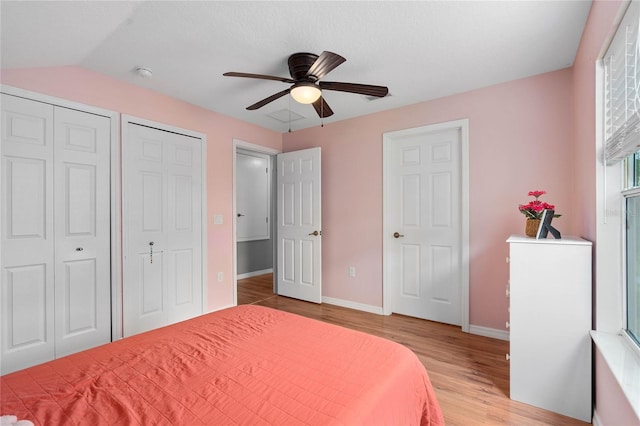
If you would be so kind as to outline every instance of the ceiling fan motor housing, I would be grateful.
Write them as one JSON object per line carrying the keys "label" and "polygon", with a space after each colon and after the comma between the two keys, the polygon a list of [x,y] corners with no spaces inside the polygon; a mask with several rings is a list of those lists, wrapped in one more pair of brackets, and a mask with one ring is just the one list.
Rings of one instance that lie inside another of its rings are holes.
{"label": "ceiling fan motor housing", "polygon": [[301,80],[305,80],[314,82],[317,81],[317,77],[313,76],[307,76],[308,71],[318,58],[318,55],[310,53],[295,53],[290,56],[288,60],[288,65],[290,74],[293,80],[299,81]]}

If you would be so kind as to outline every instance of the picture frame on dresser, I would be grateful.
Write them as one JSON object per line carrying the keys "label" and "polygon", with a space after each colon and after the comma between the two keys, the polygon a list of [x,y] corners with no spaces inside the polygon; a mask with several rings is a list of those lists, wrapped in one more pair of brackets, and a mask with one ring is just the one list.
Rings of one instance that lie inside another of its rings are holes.
{"label": "picture frame on dresser", "polygon": [[556,239],[561,239],[561,235],[559,231],[552,226],[550,226],[555,214],[555,210],[545,209],[543,212],[536,236],[536,239],[546,239],[549,232]]}

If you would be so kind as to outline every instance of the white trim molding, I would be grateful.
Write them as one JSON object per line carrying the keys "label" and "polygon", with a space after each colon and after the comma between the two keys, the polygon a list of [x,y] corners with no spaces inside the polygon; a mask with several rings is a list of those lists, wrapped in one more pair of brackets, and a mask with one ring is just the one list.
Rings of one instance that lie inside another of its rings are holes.
{"label": "white trim molding", "polygon": [[269,267],[269,269],[254,271],[241,274],[237,274],[237,280],[249,278],[266,274],[273,273],[273,269]]}
{"label": "white trim molding", "polygon": [[504,330],[496,329],[480,326],[474,325],[470,325],[468,332],[471,334],[502,340],[506,341],[510,341],[510,335],[508,331]]}
{"label": "white trim molding", "polygon": [[330,297],[322,296],[322,303],[326,303],[332,305],[343,307],[366,312],[380,315],[384,315],[383,308],[381,307],[364,304],[347,300],[339,299]]}

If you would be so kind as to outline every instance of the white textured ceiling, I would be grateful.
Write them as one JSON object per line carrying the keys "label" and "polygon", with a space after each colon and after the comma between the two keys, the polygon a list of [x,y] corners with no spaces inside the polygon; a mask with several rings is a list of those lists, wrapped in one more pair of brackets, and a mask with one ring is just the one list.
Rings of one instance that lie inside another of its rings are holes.
{"label": "white textured ceiling", "polygon": [[[572,65],[590,7],[591,1],[373,1],[256,1],[10,1],[2,0],[0,4],[1,24],[0,62],[3,69],[77,65],[267,128],[282,132],[289,130],[289,110],[303,117],[290,123],[293,130],[321,124],[312,106],[296,104],[287,95],[256,111],[247,111],[245,107],[287,87],[286,83],[221,76],[228,71],[288,76],[287,59],[291,53],[333,51],[348,60],[326,76],[325,80],[389,86],[390,96],[372,101],[360,95],[325,91],[324,97],[335,113],[326,123],[398,107],[567,67]],[[133,72],[140,64],[153,70],[153,79],[142,79]]]}

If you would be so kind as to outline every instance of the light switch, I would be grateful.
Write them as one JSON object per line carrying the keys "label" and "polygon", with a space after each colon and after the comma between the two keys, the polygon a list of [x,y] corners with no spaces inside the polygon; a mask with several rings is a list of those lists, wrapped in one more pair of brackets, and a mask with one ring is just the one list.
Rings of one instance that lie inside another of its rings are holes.
{"label": "light switch", "polygon": [[215,214],[213,217],[213,222],[215,225],[219,225],[223,224],[223,215],[221,214]]}

